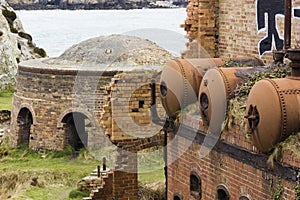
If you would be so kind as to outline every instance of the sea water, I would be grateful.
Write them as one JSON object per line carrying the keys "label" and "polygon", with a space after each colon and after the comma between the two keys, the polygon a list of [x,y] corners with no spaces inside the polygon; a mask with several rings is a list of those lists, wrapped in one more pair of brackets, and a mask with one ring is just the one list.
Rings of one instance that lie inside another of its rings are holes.
{"label": "sea water", "polygon": [[148,39],[155,42],[172,53],[176,56],[180,56],[180,51],[185,49],[186,38],[184,36],[184,30],[180,28],[180,24],[184,23],[186,16],[185,8],[178,8],[174,9],[147,9],[125,10],[39,10],[29,11],[21,10],[16,12],[20,18],[26,32],[32,35],[34,43],[38,46],[44,48],[50,57],[54,57],[58,56],[71,46],[89,38],[100,36],[105,36],[113,34],[123,34],[132,35]]}

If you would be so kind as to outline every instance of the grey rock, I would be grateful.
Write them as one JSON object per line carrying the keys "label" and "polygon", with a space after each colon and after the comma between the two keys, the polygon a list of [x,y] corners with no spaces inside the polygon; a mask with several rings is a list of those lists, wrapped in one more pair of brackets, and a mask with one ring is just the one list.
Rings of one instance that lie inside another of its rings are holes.
{"label": "grey rock", "polygon": [[32,40],[31,36],[25,32],[20,19],[16,15],[14,11],[4,0],[0,0],[0,52],[1,56],[0,61],[0,90],[15,84],[15,77],[18,63],[30,59],[39,58],[45,56],[40,53],[44,50],[36,47]]}

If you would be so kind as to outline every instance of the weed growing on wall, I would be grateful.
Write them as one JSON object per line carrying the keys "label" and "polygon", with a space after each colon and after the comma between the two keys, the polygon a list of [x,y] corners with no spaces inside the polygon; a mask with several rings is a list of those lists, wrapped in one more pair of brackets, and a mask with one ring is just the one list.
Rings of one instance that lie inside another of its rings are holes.
{"label": "weed growing on wall", "polygon": [[268,164],[273,167],[275,161],[282,162],[282,157],[285,151],[290,150],[292,153],[292,155],[299,159],[300,159],[299,140],[300,133],[296,133],[291,135],[285,140],[277,144],[274,148],[272,152],[269,156],[268,160]]}
{"label": "weed growing on wall", "polygon": [[295,200],[300,200],[300,171],[298,171],[297,176],[297,180],[295,190]]}
{"label": "weed growing on wall", "polygon": [[271,195],[273,200],[281,200],[282,198],[282,194],[283,196],[284,189],[281,183],[281,180],[279,179],[277,180],[276,185],[275,187],[274,183],[274,179],[271,175],[270,182],[270,189]]}
{"label": "weed growing on wall", "polygon": [[289,75],[291,74],[291,70],[289,66],[286,64],[275,64],[269,66],[264,69],[260,69],[253,73],[244,75],[243,77],[244,79],[245,77],[246,81],[243,85],[238,85],[236,89],[235,90],[235,98],[229,100],[228,107],[227,116],[225,121],[223,125],[223,128],[229,129],[228,128],[232,127],[233,124],[239,124],[246,129],[246,125],[244,117],[246,115],[245,110],[246,112],[246,104],[247,98],[251,90],[255,83],[265,78],[271,78],[269,79],[278,78],[284,78]]}

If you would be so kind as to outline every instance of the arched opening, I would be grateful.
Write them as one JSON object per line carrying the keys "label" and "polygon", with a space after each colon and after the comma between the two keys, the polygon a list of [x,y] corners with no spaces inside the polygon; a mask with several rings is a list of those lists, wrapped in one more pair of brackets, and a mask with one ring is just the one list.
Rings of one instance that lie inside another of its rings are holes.
{"label": "arched opening", "polygon": [[222,185],[219,185],[217,188],[217,200],[229,200],[230,198],[229,192],[228,191],[226,187]]}
{"label": "arched opening", "polygon": [[65,138],[65,145],[69,145],[76,151],[78,151],[84,147],[87,147],[88,143],[88,132],[87,128],[91,126],[91,122],[87,116],[81,113],[77,112],[73,112],[66,115],[65,116],[62,120]]}
{"label": "arched opening", "polygon": [[243,195],[243,196],[240,197],[239,200],[250,200],[248,197]]}
{"label": "arched opening", "polygon": [[200,200],[202,196],[201,181],[201,180],[198,176],[193,173],[191,173],[190,178],[190,195],[194,197],[195,199],[199,199]]}
{"label": "arched opening", "polygon": [[24,145],[28,147],[29,146],[31,130],[31,126],[33,123],[33,119],[32,114],[28,108],[22,108],[19,112],[17,118],[17,127],[18,141],[18,145]]}
{"label": "arched opening", "polygon": [[174,195],[174,200],[182,200],[178,195]]}

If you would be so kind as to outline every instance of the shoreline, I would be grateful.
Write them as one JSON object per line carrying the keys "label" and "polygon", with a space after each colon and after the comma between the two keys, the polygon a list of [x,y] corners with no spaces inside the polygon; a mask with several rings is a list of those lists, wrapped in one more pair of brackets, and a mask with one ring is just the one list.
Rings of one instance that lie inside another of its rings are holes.
{"label": "shoreline", "polygon": [[142,9],[157,9],[161,8],[163,9],[167,8],[169,9],[178,8],[182,8],[186,7],[187,3],[185,2],[174,2],[173,4],[167,5],[163,5],[155,4],[147,2],[128,2],[124,4],[117,3],[113,2],[104,2],[106,3],[90,4],[85,4],[81,3],[77,4],[71,4],[65,3],[57,4],[53,4],[47,3],[49,4],[31,3],[10,3],[10,6],[15,10],[121,10]]}

